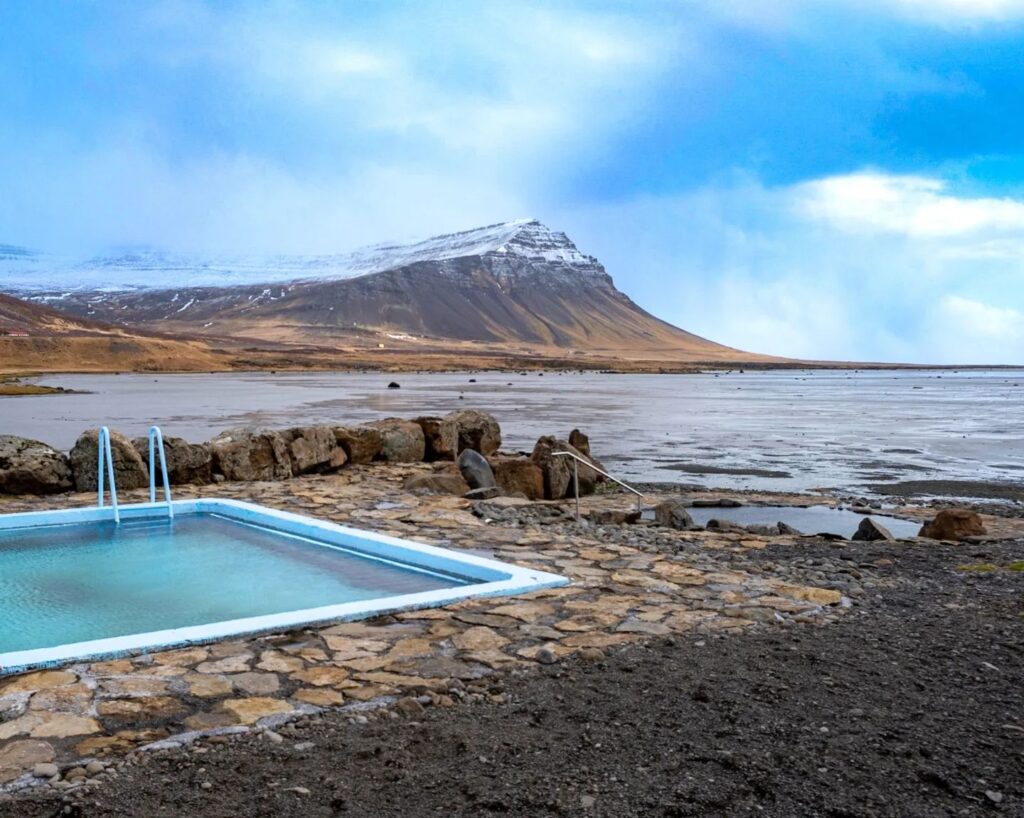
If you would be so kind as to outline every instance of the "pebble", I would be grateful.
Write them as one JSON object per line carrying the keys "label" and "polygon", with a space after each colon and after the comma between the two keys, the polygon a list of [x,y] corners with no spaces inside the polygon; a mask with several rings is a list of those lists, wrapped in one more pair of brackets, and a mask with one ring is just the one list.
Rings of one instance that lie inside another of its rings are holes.
{"label": "pebble", "polygon": [[536,652],[536,659],[540,664],[547,665],[555,664],[559,659],[553,650],[547,646],[543,646]]}
{"label": "pebble", "polygon": [[59,774],[59,769],[56,764],[50,763],[39,763],[34,766],[32,773],[35,778],[53,778]]}
{"label": "pebble", "polygon": [[403,697],[396,702],[396,707],[399,711],[408,716],[417,715],[423,713],[424,709],[423,705],[415,698],[411,697]]}
{"label": "pebble", "polygon": [[998,804],[1002,802],[1004,797],[1002,793],[998,791],[989,790],[985,791],[985,796],[991,803]]}

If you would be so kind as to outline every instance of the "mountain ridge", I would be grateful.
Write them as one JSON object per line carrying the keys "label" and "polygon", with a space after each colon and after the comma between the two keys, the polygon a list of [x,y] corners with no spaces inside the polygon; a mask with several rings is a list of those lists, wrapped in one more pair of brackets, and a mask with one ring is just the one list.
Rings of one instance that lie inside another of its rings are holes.
{"label": "mountain ridge", "polygon": [[735,350],[685,331],[649,314],[621,292],[598,259],[580,250],[567,235],[532,219],[520,219],[437,236],[407,244],[379,244],[334,256],[274,257],[273,264],[254,258],[230,260],[152,252],[93,258],[74,272],[76,287],[43,287],[54,275],[41,267],[7,278],[8,287],[24,298],[55,307],[80,318],[206,341],[223,347],[245,343],[247,352],[268,344],[280,348],[314,347],[318,355],[362,356],[373,350],[391,350],[413,360],[419,354],[483,355],[607,362],[665,361],[673,364],[780,360]]}
{"label": "mountain ridge", "polygon": [[[91,290],[108,292],[121,290],[270,285],[294,281],[346,279],[378,273],[423,261],[440,261],[472,255],[500,254],[572,267],[579,272],[589,269],[604,271],[595,257],[581,253],[563,232],[553,231],[535,219],[519,219],[404,243],[384,242],[334,254],[271,254],[263,255],[176,253],[155,248],[135,248],[78,260],[50,255],[15,245],[0,245],[0,278],[7,290],[32,297],[33,293],[48,292],[55,297],[63,291],[76,292]],[[140,275],[157,276],[157,283],[139,283]]]}

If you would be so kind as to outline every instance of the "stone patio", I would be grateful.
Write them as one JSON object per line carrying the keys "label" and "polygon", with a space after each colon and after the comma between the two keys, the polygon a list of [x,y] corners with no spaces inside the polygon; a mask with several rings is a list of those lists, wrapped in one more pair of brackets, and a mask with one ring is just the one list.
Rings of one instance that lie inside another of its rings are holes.
{"label": "stone patio", "polygon": [[[0,678],[0,789],[13,790],[45,783],[68,789],[81,786],[127,754],[276,726],[292,719],[314,716],[324,708],[349,708],[354,719],[417,713],[426,707],[451,707],[463,699],[502,701],[502,677],[576,653],[597,660],[608,650],[633,641],[691,633],[728,633],[756,627],[784,627],[797,622],[823,625],[855,602],[864,571],[885,577],[885,561],[865,566],[855,562],[817,570],[747,556],[795,538],[760,538],[742,534],[674,530],[649,526],[598,526],[575,523],[570,505],[501,499],[476,505],[459,497],[413,495],[400,489],[408,475],[432,471],[428,464],[356,466],[334,475],[261,483],[233,483],[176,490],[176,495],[233,497],[440,546],[486,553],[500,560],[569,576],[572,585],[513,597],[468,600],[440,609],[414,611],[391,617],[194,646]],[[78,494],[52,498],[1,498],[0,513],[95,503],[95,495]],[[583,500],[584,509],[629,507],[625,494],[600,494]],[[997,527],[1019,528],[1020,521],[985,520]],[[127,492],[121,502],[144,501],[143,492]]]}

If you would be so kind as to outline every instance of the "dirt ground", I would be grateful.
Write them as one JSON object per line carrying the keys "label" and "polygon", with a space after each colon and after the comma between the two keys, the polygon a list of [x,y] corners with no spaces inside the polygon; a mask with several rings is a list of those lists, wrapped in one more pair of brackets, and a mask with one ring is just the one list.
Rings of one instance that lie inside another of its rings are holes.
{"label": "dirt ground", "polygon": [[[124,767],[94,788],[61,795],[51,791],[0,803],[0,817],[75,816],[591,816],[786,816],[842,818],[882,816],[1024,815],[1024,572],[1007,568],[1024,557],[1024,542],[976,546],[860,544],[857,558],[865,566],[892,559],[891,571],[865,588],[866,594],[838,625],[774,627],[739,636],[677,638],[627,648],[602,660],[561,662],[495,684],[496,701],[358,725],[339,712],[262,739],[252,736],[144,757],[146,762]],[[833,544],[765,548],[759,559],[814,562],[835,557]]]}

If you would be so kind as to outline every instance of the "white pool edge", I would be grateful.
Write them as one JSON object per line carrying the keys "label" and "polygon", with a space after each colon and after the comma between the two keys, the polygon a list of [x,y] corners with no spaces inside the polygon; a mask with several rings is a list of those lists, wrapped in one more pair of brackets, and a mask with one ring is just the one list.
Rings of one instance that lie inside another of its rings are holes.
{"label": "white pool edge", "polygon": [[[454,550],[410,541],[237,500],[212,498],[173,501],[174,514],[216,513],[240,522],[258,523],[284,533],[306,537],[327,545],[344,545],[346,549],[372,557],[398,559],[411,565],[454,574],[480,581],[462,586],[159,631],[73,643],[54,647],[0,653],[0,676],[76,662],[96,661],[146,651],[159,651],[231,638],[367,618],[390,613],[442,606],[470,598],[514,595],[569,584],[568,578]],[[40,526],[95,522],[111,519],[111,508],[93,507],[0,515],[0,532]],[[167,514],[166,503],[121,505],[121,521]]]}

